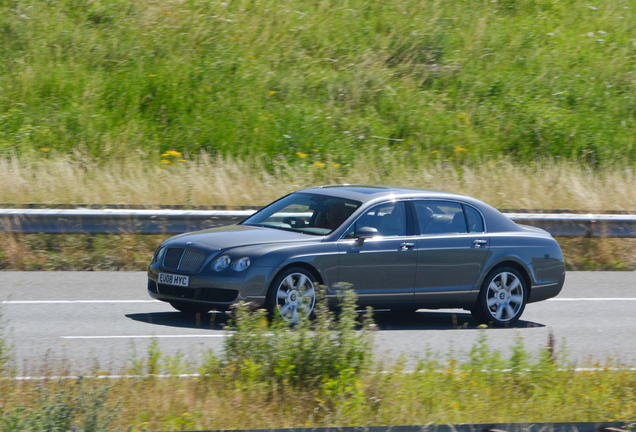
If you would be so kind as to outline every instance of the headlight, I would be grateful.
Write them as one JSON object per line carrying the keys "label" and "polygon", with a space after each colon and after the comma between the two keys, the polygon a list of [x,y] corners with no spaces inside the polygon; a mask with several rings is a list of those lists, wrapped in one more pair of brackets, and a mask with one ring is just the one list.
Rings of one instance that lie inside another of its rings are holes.
{"label": "headlight", "polygon": [[219,272],[225,269],[229,266],[231,261],[230,257],[226,255],[222,255],[214,261],[213,262],[211,266],[213,270]]}
{"label": "headlight", "polygon": [[156,251],[153,257],[152,262],[153,263],[160,262],[163,257],[163,256],[165,253],[165,248],[163,247],[159,247]]}
{"label": "headlight", "polygon": [[251,262],[250,258],[248,257],[244,257],[240,258],[233,262],[232,269],[238,272],[240,272],[245,270],[250,266]]}

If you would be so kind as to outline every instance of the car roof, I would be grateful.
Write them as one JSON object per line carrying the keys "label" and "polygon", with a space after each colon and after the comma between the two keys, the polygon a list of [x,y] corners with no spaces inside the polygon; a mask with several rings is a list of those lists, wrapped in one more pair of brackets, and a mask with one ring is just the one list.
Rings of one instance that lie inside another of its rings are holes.
{"label": "car roof", "polygon": [[309,193],[343,198],[361,202],[364,208],[368,204],[372,206],[374,202],[379,202],[389,199],[426,199],[455,200],[472,205],[480,210],[485,217],[489,227],[489,232],[517,231],[522,230],[519,226],[492,206],[477,199],[463,195],[439,191],[411,187],[368,185],[327,185],[300,190],[299,193]]}
{"label": "car roof", "polygon": [[298,191],[304,193],[312,193],[322,195],[334,196],[359,201],[363,203],[389,197],[400,198],[426,198],[449,199],[460,199],[466,201],[478,201],[466,196],[450,193],[419,188],[411,187],[368,185],[348,185],[329,185],[309,188]]}

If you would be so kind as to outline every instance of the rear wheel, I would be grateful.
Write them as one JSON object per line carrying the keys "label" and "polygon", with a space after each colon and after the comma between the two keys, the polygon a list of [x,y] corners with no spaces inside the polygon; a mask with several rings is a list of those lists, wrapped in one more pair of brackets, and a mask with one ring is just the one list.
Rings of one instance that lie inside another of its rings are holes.
{"label": "rear wheel", "polygon": [[296,323],[311,318],[314,309],[316,297],[316,292],[315,285],[316,279],[308,270],[299,267],[295,267],[286,270],[277,276],[270,287],[265,305],[273,318],[279,316],[285,321],[289,323]]}
{"label": "rear wheel", "polygon": [[490,272],[484,281],[476,303],[471,311],[474,318],[481,323],[502,326],[512,325],[519,319],[525,308],[528,296],[528,292],[525,280],[517,270],[511,267],[499,267]]}

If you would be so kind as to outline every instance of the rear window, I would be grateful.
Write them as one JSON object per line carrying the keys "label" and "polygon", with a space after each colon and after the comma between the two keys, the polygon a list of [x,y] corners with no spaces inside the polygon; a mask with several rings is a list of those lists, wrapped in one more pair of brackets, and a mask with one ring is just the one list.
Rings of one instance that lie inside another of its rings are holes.
{"label": "rear window", "polygon": [[464,233],[468,232],[466,220],[464,213],[463,207],[460,203],[443,201],[423,200],[414,202],[419,230],[420,235],[435,234],[443,234]]}

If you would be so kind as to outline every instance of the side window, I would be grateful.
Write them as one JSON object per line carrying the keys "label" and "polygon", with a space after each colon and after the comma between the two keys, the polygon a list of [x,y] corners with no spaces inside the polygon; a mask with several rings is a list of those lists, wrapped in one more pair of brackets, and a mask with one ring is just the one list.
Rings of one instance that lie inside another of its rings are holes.
{"label": "side window", "polygon": [[480,233],[484,232],[484,225],[483,220],[481,214],[477,210],[472,207],[468,206],[464,206],[468,223],[469,228],[469,232],[474,233]]}
{"label": "side window", "polygon": [[414,202],[420,234],[438,234],[467,233],[467,227],[463,209],[461,204],[453,202],[426,200]]}
{"label": "side window", "polygon": [[380,236],[387,237],[403,236],[406,235],[406,214],[404,202],[393,202],[389,203],[381,204],[370,209],[360,216],[348,230],[345,235],[346,238],[353,238],[355,230],[364,227],[369,227],[377,229]]}

